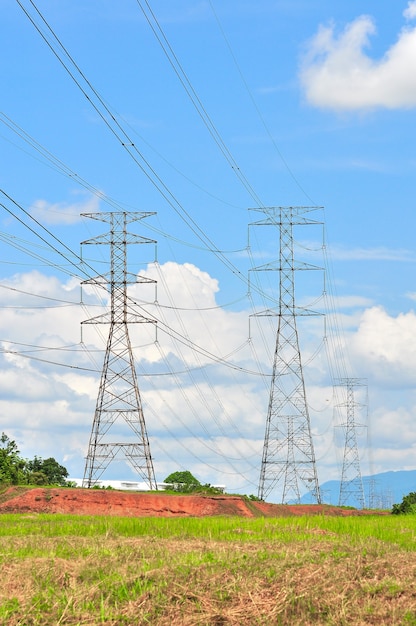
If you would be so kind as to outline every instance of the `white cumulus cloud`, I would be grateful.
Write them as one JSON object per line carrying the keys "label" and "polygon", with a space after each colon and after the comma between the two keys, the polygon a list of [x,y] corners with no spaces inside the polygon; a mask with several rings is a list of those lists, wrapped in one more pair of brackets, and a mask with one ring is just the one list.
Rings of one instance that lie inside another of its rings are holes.
{"label": "white cumulus cloud", "polygon": [[[157,476],[160,480],[179,467],[190,470],[203,481],[226,484],[228,490],[255,494],[259,476],[277,320],[253,319],[248,343],[248,317],[252,310],[232,311],[218,306],[216,299],[221,290],[217,279],[193,264],[169,262],[161,265],[150,265],[140,273],[158,283],[157,303],[144,283],[131,288],[133,298],[143,315],[158,318],[157,341],[153,324],[130,324],[130,335]],[[109,328],[89,326],[83,332],[84,342],[80,343],[80,322],[102,311],[93,298],[87,308],[77,304],[78,284],[73,278],[63,283],[56,278],[33,271],[2,280],[0,327],[0,430],[16,440],[24,458],[51,456],[64,463],[72,477],[82,477]],[[416,427],[413,423],[416,361],[416,315],[412,310],[394,317],[381,307],[371,306],[371,301],[353,295],[338,304],[344,306],[342,325],[349,330],[346,343],[353,367],[351,375],[368,379],[369,384],[373,454],[378,471],[407,466],[413,457]],[[317,350],[318,329],[305,321],[299,324],[308,402],[320,479],[338,478],[338,456],[343,444],[334,444],[333,407],[339,403],[332,389],[325,350]],[[111,467],[111,478],[129,478],[129,469],[121,465],[121,470]],[[334,352],[333,359],[345,360],[343,343],[341,356]],[[391,435],[398,422],[403,428]]]}
{"label": "white cumulus cloud", "polygon": [[416,18],[416,1],[414,0],[413,1],[409,1],[408,6],[404,12],[403,14],[405,18],[409,20],[414,19]]}
{"label": "white cumulus cloud", "polygon": [[[363,15],[348,24],[338,36],[333,25],[321,26],[316,34],[309,43],[300,71],[300,80],[307,101],[317,107],[338,110],[362,110],[376,108],[398,109],[403,108],[412,108],[416,106],[416,74],[414,70],[416,63],[416,28],[406,24],[399,33],[396,42],[389,47],[381,58],[372,58],[368,52],[370,45],[370,38],[377,32],[373,17]],[[411,1],[403,14],[407,21],[416,18],[416,1]]]}
{"label": "white cumulus cloud", "polygon": [[392,388],[399,387],[414,386],[416,380],[415,376],[416,358],[416,315],[414,311],[402,313],[395,317],[390,316],[380,305],[366,309],[363,313],[356,332],[350,339],[350,347],[352,355],[361,368],[371,373],[372,380],[381,386]]}
{"label": "white cumulus cloud", "polygon": [[39,199],[35,201],[31,208],[31,214],[40,221],[45,224],[55,225],[59,224],[68,225],[76,223],[81,220],[80,214],[86,212],[99,212],[100,197],[93,195],[87,197],[82,196],[81,200],[70,203],[66,202],[59,202],[57,203],[49,202],[43,199]]}

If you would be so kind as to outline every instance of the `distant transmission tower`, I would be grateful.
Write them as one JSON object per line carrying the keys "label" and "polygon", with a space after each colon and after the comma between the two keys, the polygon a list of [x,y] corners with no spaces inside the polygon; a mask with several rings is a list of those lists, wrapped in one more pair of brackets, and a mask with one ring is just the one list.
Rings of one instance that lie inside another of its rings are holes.
{"label": "distant transmission tower", "polygon": [[[127,324],[136,323],[155,323],[155,321],[129,311],[127,291],[128,284],[141,283],[156,283],[153,280],[127,273],[127,244],[155,243],[157,242],[127,232],[127,224],[147,217],[155,213],[100,212],[96,213],[82,214],[86,217],[109,223],[111,230],[107,233],[81,243],[85,244],[110,244],[110,274],[85,280],[82,284],[92,284],[109,287],[111,302],[110,312],[87,320],[82,324],[109,324],[109,333],[88,450],[83,481],[83,486],[90,488],[95,485],[115,457],[122,458],[138,473],[151,489],[157,488],[141,400]],[[123,422],[127,433],[120,442],[122,429],[117,428],[117,441],[111,439],[109,431],[116,422]]]}
{"label": "distant transmission tower", "polygon": [[271,263],[252,269],[256,271],[279,270],[279,304],[277,312],[268,310],[257,315],[278,315],[278,324],[261,469],[258,494],[260,499],[265,500],[277,486],[281,487],[282,503],[290,501],[300,502],[301,486],[312,492],[314,500],[320,504],[321,498],[315,460],[298,336],[296,319],[298,315],[309,315],[313,312],[295,307],[295,270],[318,269],[305,263],[296,264],[294,258],[294,248],[293,229],[295,225],[320,224],[303,215],[319,207],[269,207],[271,208],[253,209],[264,213],[268,217],[251,225],[278,226],[280,235],[280,251],[278,264]]}
{"label": "distant transmission tower", "polygon": [[340,487],[339,506],[344,506],[351,503],[353,500],[358,503],[359,508],[364,508],[365,504],[364,490],[361,473],[356,431],[358,427],[364,425],[356,423],[356,410],[360,405],[355,401],[354,390],[355,387],[366,386],[362,379],[354,378],[340,379],[338,385],[346,388],[346,402],[342,403],[338,406],[346,408],[346,422],[340,425],[345,430],[345,437],[344,452]]}

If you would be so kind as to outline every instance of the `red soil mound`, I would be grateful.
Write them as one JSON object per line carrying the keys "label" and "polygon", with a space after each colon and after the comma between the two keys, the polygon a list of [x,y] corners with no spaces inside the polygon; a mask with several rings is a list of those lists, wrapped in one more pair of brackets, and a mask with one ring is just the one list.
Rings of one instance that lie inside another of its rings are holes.
{"label": "red soil mound", "polygon": [[147,516],[182,517],[191,516],[196,517],[220,515],[250,517],[277,517],[282,516],[319,514],[344,516],[353,514],[355,515],[375,512],[343,509],[324,505],[280,505],[249,501],[240,496],[169,495],[165,494],[86,489],[54,488],[40,488],[26,489],[11,487],[0,498],[0,513],[22,513],[26,512],[43,513],[57,513],[87,515],[109,515],[142,517]]}

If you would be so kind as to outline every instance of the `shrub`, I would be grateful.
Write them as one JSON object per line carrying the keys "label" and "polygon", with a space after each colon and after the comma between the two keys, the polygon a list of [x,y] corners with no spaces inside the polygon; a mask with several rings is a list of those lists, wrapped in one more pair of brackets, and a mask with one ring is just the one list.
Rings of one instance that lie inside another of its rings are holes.
{"label": "shrub", "polygon": [[192,475],[190,471],[187,470],[183,471],[178,471],[171,474],[165,478],[164,483],[168,485],[171,490],[184,493],[195,491],[201,487],[201,483]]}
{"label": "shrub", "polygon": [[403,497],[401,504],[394,504],[392,510],[392,514],[409,514],[416,513],[416,492],[410,492],[408,495]]}

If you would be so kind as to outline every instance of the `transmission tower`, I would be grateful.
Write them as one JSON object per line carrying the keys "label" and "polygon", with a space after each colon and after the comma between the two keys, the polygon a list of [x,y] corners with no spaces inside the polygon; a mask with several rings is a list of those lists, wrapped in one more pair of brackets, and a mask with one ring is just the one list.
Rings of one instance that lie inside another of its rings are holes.
{"label": "transmission tower", "polygon": [[[123,459],[138,473],[151,489],[157,489],[153,465],[129,334],[128,325],[134,323],[155,323],[155,321],[129,310],[127,288],[128,284],[143,283],[155,283],[154,280],[128,273],[127,268],[127,244],[156,243],[155,241],[127,232],[127,224],[146,218],[154,213],[101,212],[82,214],[86,217],[108,223],[111,230],[107,233],[83,242],[82,245],[91,244],[104,244],[110,246],[110,273],[83,281],[83,284],[92,284],[106,287],[110,291],[110,312],[81,322],[85,324],[109,324],[109,331],[104,361],[86,460],[83,482],[83,486],[90,488],[95,485],[114,458]],[[127,428],[117,430],[117,441],[112,440],[109,431],[117,421]],[[119,432],[123,432],[123,439],[121,442]]]}
{"label": "transmission tower", "polygon": [[320,224],[320,222],[308,219],[305,214],[320,207],[272,207],[253,210],[264,212],[266,218],[251,225],[256,226],[264,225],[278,227],[280,235],[279,259],[278,264],[271,263],[252,269],[256,271],[279,270],[279,303],[277,312],[269,310],[255,315],[278,315],[278,324],[262,460],[258,493],[260,500],[265,500],[278,485],[281,490],[283,503],[290,501],[300,502],[300,491],[302,486],[312,493],[314,500],[320,504],[321,498],[315,460],[299,343],[297,324],[297,315],[311,315],[313,312],[295,307],[295,270],[319,269],[306,263],[295,264],[293,230],[294,225]]}
{"label": "transmission tower", "polygon": [[354,388],[362,386],[366,386],[362,379],[354,378],[340,379],[338,385],[346,388],[346,401],[337,406],[346,408],[346,422],[339,426],[344,427],[345,435],[344,452],[340,487],[339,506],[344,506],[353,500],[358,502],[359,508],[364,508],[365,504],[365,498],[360,466],[360,462],[357,441],[357,427],[362,427],[363,425],[357,424],[355,419],[357,407],[362,407],[363,405],[357,403],[355,399]]}

